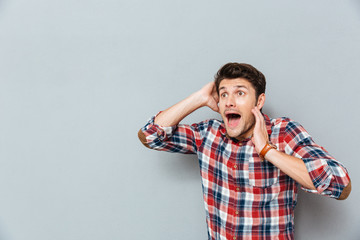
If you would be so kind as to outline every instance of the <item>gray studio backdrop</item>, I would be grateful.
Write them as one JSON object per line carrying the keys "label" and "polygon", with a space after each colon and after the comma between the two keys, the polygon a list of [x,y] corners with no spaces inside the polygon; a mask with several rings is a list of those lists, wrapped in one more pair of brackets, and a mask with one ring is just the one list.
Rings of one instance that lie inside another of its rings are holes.
{"label": "gray studio backdrop", "polygon": [[[38,0],[1,0],[0,8],[0,240],[97,240],[101,239],[198,240],[207,238],[205,216],[197,157],[151,151],[143,147],[137,139],[137,130],[143,126],[148,118],[199,89],[210,80],[221,65],[231,61],[251,63],[266,74],[268,82],[265,110],[271,117],[287,116],[300,122],[313,135],[316,142],[322,145],[347,167],[352,178],[353,190],[348,200],[338,201],[300,191],[299,200],[295,215],[296,239],[360,240],[359,193],[359,128],[360,2],[347,0],[296,1],[188,0],[134,0],[64,0],[60,1]],[[208,109],[202,109],[183,120],[189,123],[220,116]]]}

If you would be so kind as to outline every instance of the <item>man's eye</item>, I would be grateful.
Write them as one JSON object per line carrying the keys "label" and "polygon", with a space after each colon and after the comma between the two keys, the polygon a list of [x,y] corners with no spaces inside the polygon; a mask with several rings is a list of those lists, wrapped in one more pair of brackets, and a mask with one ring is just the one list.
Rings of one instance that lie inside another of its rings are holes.
{"label": "man's eye", "polygon": [[242,96],[243,94],[244,96],[244,92],[240,91],[239,90],[238,95]]}
{"label": "man's eye", "polygon": [[227,93],[223,93],[222,92],[221,97],[227,97]]}

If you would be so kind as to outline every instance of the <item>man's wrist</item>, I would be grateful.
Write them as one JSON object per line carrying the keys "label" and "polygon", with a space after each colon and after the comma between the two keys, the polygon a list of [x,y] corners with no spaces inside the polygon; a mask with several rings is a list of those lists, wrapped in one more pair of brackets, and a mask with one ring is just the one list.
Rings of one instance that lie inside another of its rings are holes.
{"label": "man's wrist", "polygon": [[269,142],[267,142],[260,152],[259,155],[262,161],[263,160],[264,160],[266,155],[269,151],[273,149],[276,150],[277,148],[278,147],[273,144]]}
{"label": "man's wrist", "polygon": [[190,94],[191,102],[196,106],[194,107],[199,108],[207,106],[208,101],[208,97],[204,96],[201,91],[202,90],[200,90],[196,92],[191,95]]}

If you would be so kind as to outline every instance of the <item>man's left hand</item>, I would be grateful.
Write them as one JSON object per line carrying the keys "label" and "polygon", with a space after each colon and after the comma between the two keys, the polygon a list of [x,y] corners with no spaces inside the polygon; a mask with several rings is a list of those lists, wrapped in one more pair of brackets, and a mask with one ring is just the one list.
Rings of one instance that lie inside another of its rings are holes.
{"label": "man's left hand", "polygon": [[255,121],[255,126],[253,132],[252,141],[255,146],[255,149],[259,155],[261,151],[268,142],[269,140],[268,132],[267,131],[265,121],[263,116],[258,107],[254,107],[252,110],[253,115],[254,113]]}

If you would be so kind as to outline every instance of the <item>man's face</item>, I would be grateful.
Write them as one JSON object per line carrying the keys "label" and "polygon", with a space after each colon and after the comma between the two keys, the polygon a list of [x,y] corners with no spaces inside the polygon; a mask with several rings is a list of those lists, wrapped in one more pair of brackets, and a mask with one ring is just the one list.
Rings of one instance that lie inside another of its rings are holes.
{"label": "man's face", "polygon": [[[219,89],[219,110],[225,124],[226,129],[227,133],[230,137],[236,138],[240,140],[251,136],[255,125],[255,118],[251,110],[255,107],[257,103],[256,98],[256,94],[255,90],[252,85],[249,81],[243,78],[237,78],[235,79],[225,79],[220,82]],[[260,107],[262,107],[262,103]]]}

